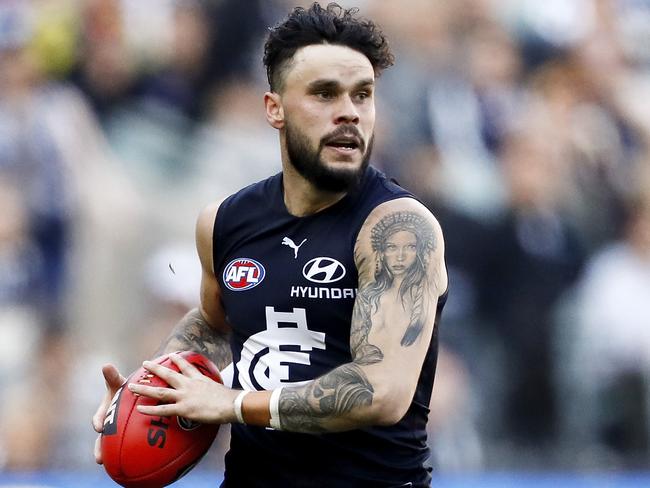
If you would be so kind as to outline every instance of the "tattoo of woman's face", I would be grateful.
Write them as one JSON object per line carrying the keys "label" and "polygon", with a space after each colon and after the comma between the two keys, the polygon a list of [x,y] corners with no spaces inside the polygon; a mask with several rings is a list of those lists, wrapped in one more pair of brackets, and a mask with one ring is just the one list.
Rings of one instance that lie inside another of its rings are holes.
{"label": "tattoo of woman's face", "polygon": [[417,237],[414,233],[404,230],[400,230],[388,237],[385,244],[383,252],[383,261],[384,265],[395,278],[403,277],[414,264],[416,260],[417,250]]}
{"label": "tattoo of woman's face", "polygon": [[423,330],[426,310],[426,301],[428,285],[428,269],[432,253],[436,246],[435,236],[432,226],[425,218],[414,212],[395,212],[384,217],[371,229],[371,238],[372,248],[375,253],[375,281],[363,293],[370,305],[369,313],[378,309],[381,296],[389,290],[398,287],[398,295],[405,309],[409,311],[409,323],[401,342],[402,346],[409,346],[415,342]]}
{"label": "tattoo of woman's face", "polygon": [[375,283],[374,288],[380,293],[391,287],[397,278],[400,282],[400,295],[404,296],[407,290],[426,279],[427,270],[431,254],[436,246],[435,238],[432,227],[425,218],[414,212],[395,212],[384,217],[371,229],[371,244],[376,257],[375,266]]}

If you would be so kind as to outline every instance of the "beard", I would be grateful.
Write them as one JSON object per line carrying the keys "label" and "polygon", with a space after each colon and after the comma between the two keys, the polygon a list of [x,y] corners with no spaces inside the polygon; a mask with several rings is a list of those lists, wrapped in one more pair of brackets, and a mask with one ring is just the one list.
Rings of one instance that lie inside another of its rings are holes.
{"label": "beard", "polygon": [[[286,128],[286,144],[289,161],[298,173],[320,190],[333,193],[348,192],[356,188],[359,184],[369,164],[374,140],[374,134],[369,140],[367,146],[362,140],[358,131],[355,126],[343,126],[331,133],[321,138],[318,148],[313,149],[307,136],[287,121]],[[362,164],[357,168],[329,168],[322,158],[322,151],[327,141],[343,133],[351,133],[357,136],[361,142],[360,149],[363,155]]]}

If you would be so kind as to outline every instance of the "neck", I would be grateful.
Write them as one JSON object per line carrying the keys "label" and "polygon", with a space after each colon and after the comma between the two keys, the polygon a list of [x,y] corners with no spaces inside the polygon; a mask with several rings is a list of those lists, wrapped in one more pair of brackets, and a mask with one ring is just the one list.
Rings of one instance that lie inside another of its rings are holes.
{"label": "neck", "polygon": [[318,189],[301,175],[295,169],[287,160],[283,161],[284,201],[286,207],[289,213],[295,216],[300,217],[314,214],[327,208],[333,205],[342,199],[346,194],[346,192],[329,192]]}

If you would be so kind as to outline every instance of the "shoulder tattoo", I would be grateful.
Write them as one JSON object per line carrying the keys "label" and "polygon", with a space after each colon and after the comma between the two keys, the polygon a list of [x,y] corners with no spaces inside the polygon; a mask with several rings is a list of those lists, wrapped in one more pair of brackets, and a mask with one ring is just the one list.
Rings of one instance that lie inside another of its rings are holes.
{"label": "shoulder tattoo", "polygon": [[368,335],[372,326],[371,315],[377,311],[381,298],[392,290],[397,292],[403,308],[408,315],[409,321],[401,340],[401,345],[406,347],[415,343],[424,328],[430,288],[429,276],[432,256],[437,247],[437,241],[433,226],[428,219],[418,213],[410,211],[396,211],[388,214],[379,220],[370,230],[370,241],[374,259],[374,280],[360,291],[353,315],[351,334],[351,342],[357,355],[361,354],[364,361],[377,362],[381,360],[381,351],[368,343]]}

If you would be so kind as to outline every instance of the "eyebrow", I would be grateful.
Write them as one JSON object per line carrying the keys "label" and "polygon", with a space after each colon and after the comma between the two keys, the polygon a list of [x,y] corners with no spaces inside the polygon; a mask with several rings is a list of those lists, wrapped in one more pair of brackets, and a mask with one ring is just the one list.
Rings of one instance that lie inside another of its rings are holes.
{"label": "eyebrow", "polygon": [[[307,88],[310,90],[322,89],[331,90],[339,89],[341,87],[341,83],[339,81],[331,79],[318,79],[309,83]],[[357,88],[369,86],[374,86],[374,79],[370,78],[360,80],[354,86],[354,88]]]}

